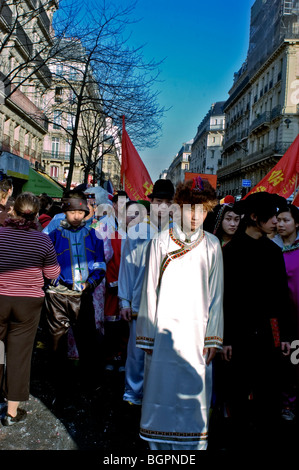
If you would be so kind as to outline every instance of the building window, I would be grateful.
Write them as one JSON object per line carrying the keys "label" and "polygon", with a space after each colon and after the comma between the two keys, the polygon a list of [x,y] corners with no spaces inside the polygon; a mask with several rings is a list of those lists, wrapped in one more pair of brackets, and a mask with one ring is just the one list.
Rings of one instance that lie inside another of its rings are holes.
{"label": "building window", "polygon": [[62,76],[63,74],[63,65],[62,63],[58,63],[57,65],[56,63],[56,75],[58,76]]}
{"label": "building window", "polygon": [[65,145],[65,158],[68,159],[70,158],[71,148],[71,142],[70,140],[66,140]]}
{"label": "building window", "polygon": [[77,72],[76,70],[71,68],[69,72],[69,79],[75,81],[77,80]]}
{"label": "building window", "polygon": [[53,122],[53,128],[56,129],[60,129],[61,125],[61,111],[57,110],[54,111]]}
{"label": "building window", "polygon": [[57,166],[51,166],[50,169],[50,176],[53,178],[58,178],[59,176],[59,167]]}
{"label": "building window", "polygon": [[70,90],[69,95],[69,102],[71,105],[76,103],[76,94],[74,90]]}
{"label": "building window", "polygon": [[62,98],[63,88],[61,87],[56,87],[55,90],[55,102],[62,102]]}
{"label": "building window", "polygon": [[59,150],[60,142],[59,138],[52,138],[52,156],[56,156],[56,158],[59,154]]}
{"label": "building window", "polygon": [[68,114],[67,117],[67,128],[68,130],[72,130],[74,128],[75,120],[75,116],[71,114]]}

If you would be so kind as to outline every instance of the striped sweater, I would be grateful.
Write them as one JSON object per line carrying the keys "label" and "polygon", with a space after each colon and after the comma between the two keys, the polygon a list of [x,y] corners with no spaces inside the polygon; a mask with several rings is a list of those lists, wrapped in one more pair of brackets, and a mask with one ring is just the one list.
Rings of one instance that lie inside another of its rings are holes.
{"label": "striped sweater", "polygon": [[48,235],[37,231],[27,231],[12,227],[0,227],[0,295],[34,297],[43,297],[44,293],[43,289],[44,283],[44,277],[51,279],[56,279],[60,273],[60,268],[53,245]]}

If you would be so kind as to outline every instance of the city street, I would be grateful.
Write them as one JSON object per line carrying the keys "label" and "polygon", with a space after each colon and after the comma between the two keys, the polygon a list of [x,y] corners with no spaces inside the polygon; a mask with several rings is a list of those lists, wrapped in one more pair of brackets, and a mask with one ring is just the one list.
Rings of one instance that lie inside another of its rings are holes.
{"label": "city street", "polygon": [[122,399],[124,373],[112,372],[107,372],[103,379],[103,384],[98,389],[88,392],[84,391],[76,384],[77,370],[72,360],[70,364],[69,374],[72,393],[65,397],[64,406],[57,406],[52,402],[55,396],[53,386],[50,380],[49,373],[48,350],[35,348],[33,359],[31,381],[31,393],[29,401],[21,405],[28,411],[26,421],[10,427],[0,426],[0,450],[87,450],[105,452],[113,451],[123,452],[143,450],[147,449],[146,443],[138,437],[140,407],[127,405]]}
{"label": "city street", "polygon": [[[132,455],[149,451],[147,443],[138,436],[139,427],[140,407],[129,405],[122,400],[124,381],[124,374],[117,371],[105,373],[102,384],[98,389],[88,393],[81,390],[76,384],[76,367],[70,360],[70,380],[73,380],[73,394],[66,397],[65,406],[60,408],[52,404],[54,397],[54,390],[49,377],[48,349],[35,348],[33,356],[30,399],[22,406],[28,411],[28,416],[24,422],[11,427],[4,427],[0,425],[0,451],[17,451],[27,450],[34,451],[95,451],[104,456],[113,453],[120,455]],[[229,425],[212,414],[210,430],[210,441],[208,450],[213,453],[220,450],[234,453],[240,450],[232,440]],[[290,452],[295,451],[299,435],[297,422],[281,422],[280,447],[279,452]],[[245,450],[253,452],[263,447],[263,442],[258,442],[252,437],[254,444],[243,442]],[[273,445],[273,449],[265,448],[266,453],[277,449]],[[72,452],[71,459],[75,458]]]}

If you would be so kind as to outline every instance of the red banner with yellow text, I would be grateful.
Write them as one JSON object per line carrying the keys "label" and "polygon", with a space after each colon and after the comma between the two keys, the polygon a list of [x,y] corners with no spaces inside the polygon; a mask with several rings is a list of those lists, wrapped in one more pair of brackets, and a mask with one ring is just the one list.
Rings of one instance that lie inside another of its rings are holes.
{"label": "red banner with yellow text", "polygon": [[244,199],[249,195],[258,192],[266,192],[279,195],[286,198],[290,197],[294,192],[299,181],[298,174],[299,176],[299,134],[283,156],[273,168],[251,191],[247,193]]}
{"label": "red banner with yellow text", "polygon": [[199,173],[185,172],[185,181],[196,178],[198,176],[199,176],[203,179],[204,179],[208,180],[211,185],[214,189],[217,189],[217,175],[211,174],[203,174]]}
{"label": "red banner with yellow text", "polygon": [[124,189],[127,193],[130,199],[135,200],[141,200],[148,199],[148,195],[153,191],[153,184],[148,172],[139,155],[130,139],[129,135],[125,129],[125,122],[123,117],[122,142],[122,154],[121,177],[121,182],[124,183]]}

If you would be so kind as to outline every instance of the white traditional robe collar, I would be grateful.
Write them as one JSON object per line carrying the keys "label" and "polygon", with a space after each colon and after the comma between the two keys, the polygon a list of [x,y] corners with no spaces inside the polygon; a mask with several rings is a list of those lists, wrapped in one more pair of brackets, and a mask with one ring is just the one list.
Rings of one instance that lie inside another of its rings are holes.
{"label": "white traditional robe collar", "polygon": [[174,236],[181,241],[187,244],[191,244],[198,240],[198,239],[202,234],[203,232],[202,227],[199,227],[196,231],[192,233],[191,237],[186,235],[180,227],[176,224],[174,226]]}

